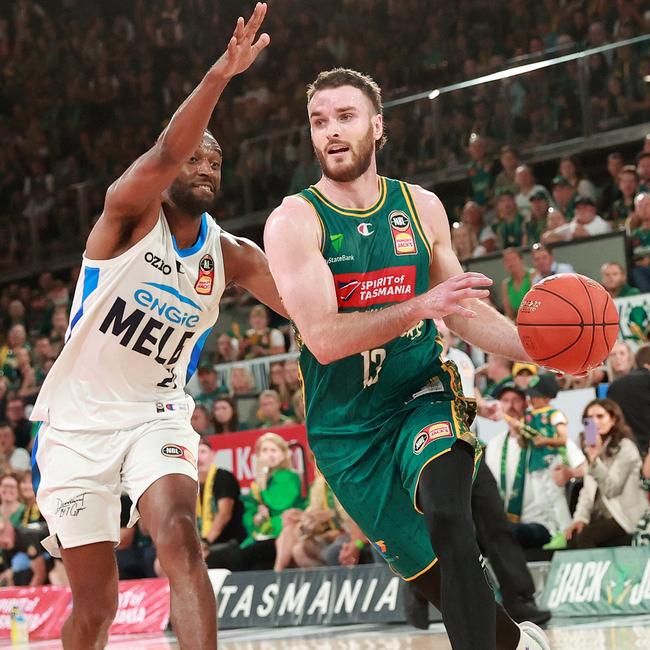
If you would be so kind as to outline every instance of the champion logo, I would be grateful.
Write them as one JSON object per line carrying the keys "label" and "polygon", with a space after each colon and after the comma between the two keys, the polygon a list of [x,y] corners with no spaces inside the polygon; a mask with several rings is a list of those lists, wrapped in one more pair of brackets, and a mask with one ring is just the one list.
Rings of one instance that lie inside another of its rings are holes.
{"label": "champion logo", "polygon": [[358,233],[366,237],[370,236],[374,233],[374,229],[371,224],[365,222],[358,225],[357,228]]}

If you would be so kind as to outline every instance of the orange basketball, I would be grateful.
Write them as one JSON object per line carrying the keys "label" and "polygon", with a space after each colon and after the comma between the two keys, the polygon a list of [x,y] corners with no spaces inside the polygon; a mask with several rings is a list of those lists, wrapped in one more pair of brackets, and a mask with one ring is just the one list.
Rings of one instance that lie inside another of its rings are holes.
{"label": "orange basketball", "polygon": [[526,351],[537,364],[569,374],[581,374],[601,365],[611,350],[617,338],[619,327],[619,319],[616,306],[607,291],[597,282],[583,275],[566,273],[550,276],[534,286],[525,296],[518,311],[517,326],[520,339]]}

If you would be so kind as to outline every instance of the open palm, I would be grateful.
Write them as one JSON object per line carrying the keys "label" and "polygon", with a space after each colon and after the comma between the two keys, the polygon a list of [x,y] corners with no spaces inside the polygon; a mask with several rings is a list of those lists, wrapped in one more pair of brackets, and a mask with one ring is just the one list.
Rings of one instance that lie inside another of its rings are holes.
{"label": "open palm", "polygon": [[248,22],[239,16],[233,35],[228,44],[227,49],[215,64],[214,68],[227,78],[231,77],[244,71],[253,63],[259,54],[270,42],[269,34],[262,33],[255,43],[254,40],[266,14],[267,4],[258,2]]}

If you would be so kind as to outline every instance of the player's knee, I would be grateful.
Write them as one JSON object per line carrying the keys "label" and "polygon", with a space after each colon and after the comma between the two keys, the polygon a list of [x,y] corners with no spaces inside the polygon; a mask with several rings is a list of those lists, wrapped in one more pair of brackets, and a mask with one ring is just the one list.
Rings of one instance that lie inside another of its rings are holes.
{"label": "player's knee", "polygon": [[180,569],[195,561],[201,561],[200,544],[198,536],[194,514],[180,511],[172,511],[160,526],[154,541],[159,559],[164,570],[168,575],[174,571],[174,565]]}
{"label": "player's knee", "polygon": [[472,519],[446,503],[444,504],[432,504],[424,510],[426,520],[433,548],[438,556],[450,553],[459,553],[466,548],[469,552],[471,543],[475,537]]}
{"label": "player's knee", "polygon": [[90,598],[86,599],[80,598],[74,601],[73,616],[74,625],[86,638],[97,638],[106,632],[112,623],[117,612],[118,604],[118,600],[117,593],[95,594]]}

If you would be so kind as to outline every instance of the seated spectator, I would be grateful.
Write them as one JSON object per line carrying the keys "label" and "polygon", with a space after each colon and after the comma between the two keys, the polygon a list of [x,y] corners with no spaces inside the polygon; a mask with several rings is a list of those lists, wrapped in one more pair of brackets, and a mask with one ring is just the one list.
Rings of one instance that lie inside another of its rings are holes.
{"label": "seated spectator", "polygon": [[635,200],[635,213],[639,223],[638,227],[630,231],[630,245],[632,249],[633,267],[631,271],[632,280],[637,288],[643,293],[650,292],[650,193],[646,192],[638,195]]}
{"label": "seated spectator", "polygon": [[45,520],[36,502],[36,497],[33,486],[31,469],[20,474],[19,486],[20,500],[24,503],[25,508],[20,526],[31,526],[39,524],[46,528]]}
{"label": "seated spectator", "polygon": [[525,267],[522,254],[516,248],[509,248],[503,251],[502,258],[504,267],[509,275],[501,282],[501,295],[504,312],[511,320],[515,320],[520,305],[525,295],[532,286],[532,282],[533,270]]}
{"label": "seated spectator", "polygon": [[638,189],[638,177],[635,166],[628,165],[623,167],[619,175],[618,187],[619,185],[620,198],[616,199],[611,206],[609,206],[607,218],[612,222],[615,228],[622,227],[626,222],[628,218],[635,210],[635,199]]}
{"label": "seated spectator", "polygon": [[546,229],[542,234],[540,240],[545,244],[551,244],[554,240],[553,233],[555,229],[566,224],[567,222],[564,215],[558,210],[551,207],[548,210],[546,222]]}
{"label": "seated spectator", "polygon": [[531,471],[529,463],[532,446],[524,435],[522,423],[526,407],[526,395],[513,383],[502,384],[497,394],[502,412],[507,423],[507,429],[493,437],[488,443],[485,450],[485,462],[497,481],[502,496],[512,532],[523,548],[540,548],[549,541],[554,534],[560,530],[548,490],[552,478],[549,470],[542,470],[546,475]]}
{"label": "seated spectator", "polygon": [[202,436],[206,435],[210,435],[214,433],[214,428],[210,414],[210,412],[206,406],[200,403],[195,405],[195,407],[191,417],[191,425],[194,430],[197,433]]}
{"label": "seated spectator", "polygon": [[197,378],[202,390],[194,398],[196,403],[204,406],[209,412],[216,398],[227,393],[227,389],[221,383],[217,372],[214,366],[210,363],[203,363],[198,367]]}
{"label": "seated spectator", "polygon": [[[547,202],[551,204],[551,196],[544,186],[537,184],[531,168],[527,165],[520,165],[516,171],[516,180],[517,192],[515,199],[518,213],[522,215],[527,222],[531,219],[532,203],[533,196],[538,196],[543,195]],[[535,242],[538,238],[538,236],[533,238]]]}
{"label": "seated spectator", "polygon": [[486,254],[485,248],[479,245],[475,235],[467,225],[456,222],[452,224],[451,233],[451,237],[452,247],[458,259],[462,262],[473,258],[482,256]]}
{"label": "seated spectator", "polygon": [[585,445],[583,436],[584,451],[589,462],[571,526],[564,532],[571,548],[580,549],[612,546],[629,545],[637,524],[647,508],[647,500],[639,481],[641,458],[631,430],[626,423],[620,407],[611,399],[597,399],[590,402],[583,411],[583,418],[594,418],[598,434],[594,445]]}
{"label": "seated spectator", "polygon": [[619,187],[620,181],[620,173],[624,166],[623,155],[619,152],[611,152],[607,158],[607,170],[609,177],[603,188],[601,188],[598,206],[601,215],[611,221],[612,220],[610,212],[615,202],[622,197]]}
{"label": "seated spectator", "polygon": [[461,223],[469,227],[478,242],[478,246],[482,246],[488,254],[496,249],[496,237],[491,227],[484,225],[482,210],[480,206],[474,201],[468,201],[464,204],[461,216]]}
{"label": "seated spectator", "polygon": [[44,376],[43,374],[40,381],[37,380],[37,376],[32,364],[30,354],[26,347],[16,349],[16,359],[19,378],[20,383],[17,392],[17,396],[25,401],[26,403],[33,404],[40,389]]}
{"label": "seated spectator", "polygon": [[284,378],[285,384],[290,394],[293,395],[297,390],[302,390],[302,386],[300,378],[299,359],[287,359],[284,364]]}
{"label": "seated spectator", "polygon": [[141,518],[134,526],[128,526],[131,515],[131,499],[125,493],[121,497],[120,528],[120,541],[115,551],[119,580],[130,580],[146,578],[151,578],[162,575],[162,571],[156,572],[153,565],[160,566],[156,561],[156,551],[151,539],[146,532]]}
{"label": "seated spectator", "polygon": [[515,181],[516,171],[520,164],[518,153],[514,148],[508,145],[503,145],[500,150],[500,154],[499,159],[502,169],[497,176],[494,185],[494,191],[498,194],[503,190],[509,190],[513,193],[517,191],[517,186]]}
{"label": "seated spectator", "polygon": [[594,200],[590,197],[584,196],[578,196],[575,200],[575,215],[570,223],[560,226],[547,235],[546,242],[565,241],[605,234],[611,232],[611,224],[606,221],[596,214],[596,209]]}
{"label": "seated spectator", "polygon": [[229,383],[230,383],[230,391],[229,395],[234,401],[238,411],[240,427],[243,429],[249,428],[256,420],[256,413],[258,406],[258,396],[259,392],[256,390],[254,380],[247,366],[243,365],[237,365],[232,367]]}
{"label": "seated spectator", "polygon": [[[632,541],[632,546],[650,546],[650,504],[644,514],[637,524]],[[648,493],[650,493],[650,454],[647,454],[642,465],[641,476],[641,487]]]}
{"label": "seated spectator", "polygon": [[29,452],[22,448],[15,446],[15,437],[13,428],[8,422],[0,422],[0,466],[8,467],[9,471],[23,472],[31,469],[31,460]]}
{"label": "seated spectator", "polygon": [[215,434],[232,433],[242,430],[239,421],[236,405],[232,398],[225,396],[221,396],[213,402],[212,411],[212,419]]}
{"label": "seated spectator", "polygon": [[619,262],[607,262],[602,265],[600,270],[601,274],[601,283],[608,292],[612,298],[632,296],[640,293],[639,289],[630,285],[626,282],[626,276],[624,267]]}
{"label": "seated spectator", "polygon": [[637,165],[636,169],[639,179],[639,192],[643,192],[645,193],[650,192],[650,150],[644,149],[642,152],[638,154],[636,159]]}
{"label": "seated spectator", "polygon": [[282,513],[291,508],[303,508],[300,476],[292,469],[290,452],[287,442],[280,436],[273,433],[265,433],[256,441],[254,454],[255,468],[255,480],[251,485],[249,494],[243,496],[244,508],[243,522],[248,535],[240,547],[245,551],[242,561],[245,568],[271,568],[275,561],[275,540],[282,530]]}
{"label": "seated spectator", "polygon": [[280,354],[286,352],[284,337],[280,331],[269,327],[269,315],[265,306],[261,305],[255,305],[251,310],[249,318],[250,328],[246,331],[245,336],[240,345],[242,358],[249,359]]}
{"label": "seated spectator", "polygon": [[290,406],[291,394],[288,387],[286,386],[284,370],[284,362],[280,361],[281,362],[275,362],[270,365],[269,378],[269,388],[276,391],[280,397],[283,412],[284,410],[285,413]]}
{"label": "seated spectator", "polygon": [[226,333],[223,333],[218,336],[217,343],[217,350],[214,356],[214,364],[236,362],[239,358],[239,340]]}
{"label": "seated spectator", "polygon": [[542,235],[547,229],[549,212],[551,209],[549,199],[546,191],[537,190],[530,197],[530,203],[531,205],[529,218],[525,225],[526,233],[526,245],[530,245],[539,241]]}
{"label": "seated spectator", "polygon": [[644,344],[638,348],[635,354],[635,368],[628,373],[617,378],[610,384],[607,396],[618,404],[622,411],[626,422],[628,423],[635,435],[635,440],[642,455],[648,454],[650,440],[650,402],[647,397],[650,393],[650,344]]}
{"label": "seated spectator", "polygon": [[494,172],[494,163],[490,158],[487,152],[485,139],[476,133],[471,133],[468,144],[468,152],[471,159],[467,168],[467,174],[471,189],[472,200],[480,206],[485,207],[490,203],[493,194]]}
{"label": "seated spectator", "polygon": [[625,341],[617,340],[614,344],[608,356],[606,365],[607,367],[607,377],[610,383],[622,376],[628,374],[635,366],[635,361],[634,354],[629,344]]}
{"label": "seated spectator", "polygon": [[576,158],[572,156],[566,156],[561,158],[557,172],[558,175],[566,179],[577,194],[583,197],[589,197],[595,203],[597,196],[595,186],[588,180],[580,167]]}
{"label": "seated spectator", "polygon": [[533,363],[515,362],[512,367],[512,380],[519,389],[525,392],[527,389],[532,379],[538,375],[538,367]]}
{"label": "seated spectator", "polygon": [[578,195],[569,181],[562,176],[554,176],[552,183],[552,193],[555,204],[560,212],[564,215],[565,219],[569,221],[573,219],[575,204],[575,200]]}
{"label": "seated spectator", "polygon": [[37,586],[44,585],[47,580],[47,566],[41,541],[48,535],[47,529],[22,527],[16,526],[7,518],[0,516],[0,586]]}
{"label": "seated spectator", "polygon": [[482,392],[484,396],[496,399],[499,392],[502,386],[513,382],[512,374],[513,362],[505,357],[491,353],[487,355],[487,363],[476,371],[476,376],[485,375],[487,380],[485,388]]}
{"label": "seated spectator", "polygon": [[534,272],[532,278],[532,285],[536,284],[546,277],[561,273],[575,273],[574,269],[570,263],[558,262],[554,259],[552,248],[538,242],[533,244],[531,251]]}
{"label": "seated spectator", "polygon": [[49,338],[54,352],[57,357],[60,353],[64,343],[69,321],[68,306],[60,306],[53,311],[51,321],[51,329],[49,334]]}
{"label": "seated spectator", "polygon": [[495,226],[495,230],[498,240],[500,248],[505,249],[523,246],[525,237],[525,224],[523,216],[518,213],[513,193],[505,189],[499,196],[497,200],[497,222]]}
{"label": "seated spectator", "polygon": [[25,416],[25,402],[20,398],[14,397],[8,400],[6,408],[6,419],[14,433],[16,446],[21,448],[30,449],[32,440],[31,431],[32,433],[32,426],[29,420]]}
{"label": "seated spectator", "polygon": [[294,423],[293,419],[287,416],[282,413],[282,406],[279,394],[274,390],[265,390],[260,394],[259,398],[258,419],[257,428],[274,428]]}
{"label": "seated spectator", "polygon": [[19,484],[19,480],[16,474],[10,473],[5,473],[0,479],[0,517],[10,521],[12,525],[16,527],[21,524],[25,509],[25,506],[20,497]]}
{"label": "seated spectator", "polygon": [[197,524],[204,547],[205,558],[209,568],[217,568],[225,565],[231,556],[219,558],[220,553],[225,552],[224,545],[230,544],[232,548],[238,548],[247,535],[243,522],[244,507],[240,497],[240,487],[234,475],[228,470],[218,467],[215,463],[215,453],[206,439],[202,439],[199,444],[197,464],[199,484],[199,494],[197,502]]}

